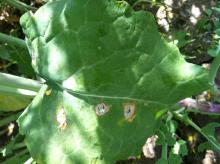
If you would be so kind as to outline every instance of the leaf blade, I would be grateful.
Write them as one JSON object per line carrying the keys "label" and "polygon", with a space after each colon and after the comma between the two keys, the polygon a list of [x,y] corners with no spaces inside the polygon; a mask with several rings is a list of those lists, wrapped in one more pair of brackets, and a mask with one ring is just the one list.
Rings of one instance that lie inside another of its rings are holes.
{"label": "leaf blade", "polygon": [[[51,95],[45,96],[47,88],[43,88],[31,105],[18,120],[21,133],[25,134],[28,147],[35,160],[40,163],[54,163],[62,161],[66,163],[89,163],[93,161],[112,163],[116,160],[122,159],[138,154],[147,137],[151,136],[155,132],[157,122],[156,113],[167,108],[183,98],[199,93],[208,87],[207,76],[207,71],[196,65],[186,63],[176,47],[166,42],[157,31],[153,16],[149,13],[141,11],[135,12],[124,2],[102,0],[90,1],[75,0],[73,1],[61,0],[49,3],[40,9],[32,16],[29,12],[21,18],[21,23],[31,49],[35,71],[47,81],[52,90]],[[125,113],[128,105],[135,110],[134,116],[130,110]],[[34,148],[40,142],[44,143],[40,148]],[[101,114],[97,115],[96,110],[100,110]],[[60,156],[53,157],[59,151]],[[34,115],[32,122],[27,122]],[[77,151],[73,151],[73,147],[77,147]],[[101,5],[94,6],[95,2]],[[103,108],[99,108],[101,103]],[[71,154],[66,156],[61,154]]]}

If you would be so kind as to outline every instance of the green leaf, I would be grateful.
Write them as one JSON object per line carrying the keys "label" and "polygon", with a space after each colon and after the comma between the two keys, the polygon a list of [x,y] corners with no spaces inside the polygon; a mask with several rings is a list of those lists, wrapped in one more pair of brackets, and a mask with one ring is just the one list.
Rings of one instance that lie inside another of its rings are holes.
{"label": "green leaf", "polygon": [[27,50],[20,48],[16,47],[16,49],[14,46],[6,45],[1,44],[0,47],[0,58],[4,59],[8,61],[17,63],[20,73],[21,73],[27,76],[32,77],[33,77],[34,73],[34,71],[31,65],[31,59],[29,54]]}
{"label": "green leaf", "polygon": [[183,162],[181,156],[171,153],[170,153],[168,161],[170,161],[167,163],[172,164],[181,164]]}
{"label": "green leaf", "polygon": [[220,28],[220,21],[218,20],[214,20],[213,22],[216,29]]}
{"label": "green leaf", "polygon": [[220,7],[214,7],[213,10],[219,13],[220,13]]}
{"label": "green leaf", "polygon": [[176,122],[172,120],[168,120],[168,122],[167,120],[165,124],[162,120],[160,123],[160,125],[157,132],[158,137],[157,144],[158,145],[168,144],[169,146],[173,146],[175,144],[176,140],[175,132],[177,127]]}
{"label": "green leaf", "polygon": [[[111,161],[119,159],[124,159],[131,155],[138,155],[140,149],[143,145],[147,135],[153,134],[153,130],[155,126],[155,108],[152,106],[159,107],[157,104],[151,105],[152,109],[145,110],[144,104],[140,102],[136,102],[137,110],[136,116],[132,122],[127,121],[123,115],[123,105],[121,100],[102,100],[107,104],[111,105],[111,110],[102,116],[97,116],[95,111],[96,105],[100,99],[86,101],[82,99],[79,99],[65,92],[61,92],[54,89],[48,97],[46,94],[46,88],[44,87],[28,108],[19,119],[19,124],[21,133],[26,134],[26,139],[27,145],[34,159],[40,163],[52,163],[63,160],[67,163],[89,163],[98,160]],[[64,123],[58,119],[63,117]],[[62,116],[62,109],[64,113]]]}
{"label": "green leaf", "polygon": [[10,54],[12,61],[15,61],[18,65],[18,66],[20,73],[25,75],[29,77],[33,77],[35,75],[34,72],[34,71],[31,65],[31,59],[29,54],[27,50],[25,49],[20,49],[22,48],[18,49],[17,47],[15,48],[16,47],[11,47],[11,54]]}
{"label": "green leaf", "polygon": [[[214,141],[216,144],[220,144],[219,143],[215,136],[215,128],[219,127],[220,125],[219,123],[213,122],[214,123],[210,123],[206,125],[206,126],[202,128],[202,132],[206,134],[208,137],[209,135],[210,140]],[[204,151],[205,150],[210,149],[215,151],[216,150],[215,147],[211,146],[213,145],[211,144],[207,141],[208,142],[205,142],[199,145],[198,150],[200,152]]]}
{"label": "green leaf", "polygon": [[219,28],[218,29],[217,28],[215,32],[218,36],[219,38],[220,36],[220,28]]}
{"label": "green leaf", "polygon": [[27,161],[30,157],[30,156],[26,150],[24,151],[22,151],[18,153],[15,155],[14,155],[11,157],[0,163],[3,164],[12,164],[19,163],[17,164],[25,163],[25,161]]}
{"label": "green leaf", "polygon": [[1,43],[0,48],[0,58],[10,61],[11,59],[10,58],[10,54],[6,45],[2,45]]}
{"label": "green leaf", "polygon": [[201,143],[198,147],[198,152],[202,152],[206,150],[215,150],[215,149],[208,141],[206,142]]}
{"label": "green leaf", "polygon": [[206,133],[208,135],[214,136],[215,132],[215,128],[220,126],[220,124],[215,122],[213,122],[206,125],[206,126],[202,128],[202,132]]}
{"label": "green leaf", "polygon": [[166,159],[161,158],[155,162],[157,163],[155,164],[168,164],[168,160]]}
{"label": "green leaf", "polygon": [[216,56],[220,55],[220,40],[218,44],[216,43],[211,44],[210,48],[208,50],[208,54],[213,57],[218,57]]}
{"label": "green leaf", "polygon": [[176,46],[167,43],[158,33],[154,19],[150,13],[142,11],[135,12],[128,4],[122,1],[96,0],[58,0],[47,4],[39,9],[34,15],[27,13],[21,17],[21,24],[26,35],[35,71],[46,80],[49,87],[44,86],[38,95],[18,120],[20,132],[26,136],[26,142],[32,156],[37,163],[66,163],[113,163],[117,160],[138,155],[147,138],[155,133],[157,121],[156,116],[158,111],[166,109],[183,98],[196,94],[208,88],[207,72],[200,67],[186,62],[180,54]]}
{"label": "green leaf", "polygon": [[188,154],[188,149],[187,148],[186,141],[182,140],[178,140],[178,142],[177,140],[172,150],[172,153],[180,156],[184,156]]}
{"label": "green leaf", "polygon": [[196,29],[201,30],[201,31],[204,30],[208,30],[207,25],[208,27],[209,18],[205,17],[203,18],[202,18],[199,20],[198,21],[196,25]]}
{"label": "green leaf", "polygon": [[187,40],[186,41],[187,32],[181,31],[177,31],[175,32],[174,33],[174,39],[177,40],[177,45],[179,48],[183,47],[188,43],[190,42]]}
{"label": "green leaf", "polygon": [[213,57],[215,57],[219,55],[220,53],[220,46],[216,48],[212,48],[208,49],[208,54]]}
{"label": "green leaf", "polygon": [[[7,158],[13,155],[16,156],[15,151],[16,146],[18,145],[15,145],[20,143],[18,142],[21,142],[23,137],[22,136],[18,134],[18,136],[17,134],[14,138],[10,138],[12,139],[6,144],[8,145],[2,146],[1,145],[0,153],[1,157]],[[26,152],[28,152],[27,150],[26,148]],[[22,148],[24,148],[23,146]]]}
{"label": "green leaf", "polygon": [[206,16],[211,16],[213,12],[214,11],[210,9],[206,9],[204,12],[208,15]]}
{"label": "green leaf", "polygon": [[29,98],[22,97],[18,96],[14,96],[0,95],[0,111],[8,112],[11,111],[15,111],[20,110],[28,106],[31,101],[31,99]]}

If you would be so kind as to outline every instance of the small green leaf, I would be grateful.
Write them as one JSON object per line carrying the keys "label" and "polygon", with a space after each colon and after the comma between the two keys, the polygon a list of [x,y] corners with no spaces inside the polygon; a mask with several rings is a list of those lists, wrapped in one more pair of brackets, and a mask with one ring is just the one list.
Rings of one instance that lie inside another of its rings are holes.
{"label": "small green leaf", "polygon": [[220,36],[220,28],[219,28],[218,29],[217,28],[215,32],[218,36],[219,38]]}
{"label": "small green leaf", "polygon": [[[212,122],[214,123],[210,123],[206,125],[206,126],[202,128],[202,132],[206,134],[208,137],[209,135],[210,140],[214,142],[215,144],[219,144],[219,143],[216,138],[215,135],[215,128],[219,127],[220,125],[219,123]],[[205,142],[199,145],[198,150],[200,152],[205,150],[210,149],[215,151],[216,150],[214,146],[213,148],[213,145],[208,142],[210,141],[206,142]]]}
{"label": "small green leaf", "polygon": [[181,156],[171,153],[170,153],[168,161],[170,161],[167,163],[172,164],[181,164],[182,163],[182,159]]}
{"label": "small green leaf", "polygon": [[173,134],[175,133],[178,126],[177,127],[177,122],[174,120],[170,120],[166,122],[167,127],[170,133]]}
{"label": "small green leaf", "polygon": [[220,13],[220,8],[218,7],[214,7],[213,10]]}
{"label": "small green leaf", "polygon": [[205,18],[201,18],[200,21],[199,19],[196,25],[196,28],[199,30],[206,30],[207,28],[207,24],[208,26],[207,22],[210,20],[208,18],[204,17]]}
{"label": "small green leaf", "polygon": [[6,46],[8,45],[4,45],[2,43],[0,46],[0,58],[4,59],[5,60],[11,61],[9,50],[10,49]]}
{"label": "small green leaf", "polygon": [[205,142],[201,143],[198,147],[198,152],[202,152],[206,150],[215,150],[213,146],[208,142]]}
{"label": "small green leaf", "polygon": [[27,76],[32,77],[35,75],[34,71],[31,65],[31,58],[28,51],[24,49],[20,49],[13,47],[12,47],[10,56],[13,62],[14,60],[18,65],[20,73],[21,73]]}
{"label": "small green leaf", "polygon": [[14,163],[21,164],[26,162],[24,161],[27,161],[30,157],[29,153],[25,151],[21,152],[23,151],[16,153],[16,154],[9,158],[8,158],[3,162],[0,163],[3,164],[16,164]]}
{"label": "small green leaf", "polygon": [[220,45],[217,47],[208,49],[208,54],[213,57],[215,57],[219,55],[220,55]]}
{"label": "small green leaf", "polygon": [[214,20],[213,22],[215,26],[216,29],[219,29],[220,27],[220,21],[218,20]]}
{"label": "small green leaf", "polygon": [[175,143],[173,148],[172,149],[172,153],[180,156],[184,156],[188,154],[188,149],[187,148],[186,141],[182,140],[177,140],[179,141],[175,141],[177,142]]}
{"label": "small green leaf", "polygon": [[214,123],[210,123],[206,125],[206,126],[202,128],[202,132],[206,133],[207,135],[214,136],[215,134],[215,128],[219,127],[220,125],[220,123],[212,122]]}
{"label": "small green leaf", "polygon": [[18,64],[18,66],[20,73],[27,76],[32,77],[34,76],[34,71],[31,65],[31,58],[27,50],[21,48],[15,47],[9,45],[5,45],[1,44],[0,47],[0,58],[7,60],[11,62],[14,62]]}
{"label": "small green leaf", "polygon": [[213,12],[214,11],[210,9],[206,9],[205,12],[208,16],[212,16],[211,15]]}
{"label": "small green leaf", "polygon": [[168,122],[167,120],[165,124],[162,120],[160,123],[159,130],[157,132],[158,137],[157,144],[158,145],[162,145],[166,143],[167,144],[170,146],[173,146],[175,144],[176,140],[175,132],[177,127],[177,123],[176,122],[172,120],[168,120]]}
{"label": "small green leaf", "polygon": [[180,48],[185,46],[188,42],[186,39],[186,37],[187,33],[183,31],[178,31],[174,32],[174,40],[177,40],[177,46]]}
{"label": "small green leaf", "polygon": [[161,158],[155,162],[157,163],[155,164],[168,164],[168,160],[166,159]]}

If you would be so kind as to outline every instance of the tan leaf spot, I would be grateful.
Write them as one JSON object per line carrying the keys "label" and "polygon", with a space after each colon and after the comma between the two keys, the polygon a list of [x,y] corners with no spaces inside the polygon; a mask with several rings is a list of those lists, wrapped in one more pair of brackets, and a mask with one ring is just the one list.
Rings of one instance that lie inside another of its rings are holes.
{"label": "tan leaf spot", "polygon": [[101,116],[105,114],[110,110],[110,106],[109,106],[104,103],[101,103],[97,105],[96,108],[96,114],[99,116]]}
{"label": "tan leaf spot", "polygon": [[62,130],[64,130],[67,126],[66,117],[63,105],[57,112],[56,119],[58,124],[58,128]]}
{"label": "tan leaf spot", "polygon": [[136,115],[136,105],[133,103],[126,103],[126,105],[125,103],[123,107],[124,111],[124,114],[125,120],[129,121],[127,122],[132,122],[134,119]]}
{"label": "tan leaf spot", "polygon": [[142,148],[143,153],[146,158],[155,158],[156,154],[155,150],[156,142],[158,138],[158,136],[156,135],[149,137],[146,142],[144,146]]}

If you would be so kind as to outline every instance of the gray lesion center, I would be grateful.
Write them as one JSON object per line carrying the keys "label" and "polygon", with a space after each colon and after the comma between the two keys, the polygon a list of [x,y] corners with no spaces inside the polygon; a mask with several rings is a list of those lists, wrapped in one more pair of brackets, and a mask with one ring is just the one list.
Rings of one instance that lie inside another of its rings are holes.
{"label": "gray lesion center", "polygon": [[98,116],[102,116],[106,114],[110,109],[110,106],[104,103],[101,103],[97,105],[96,108],[96,113]]}

